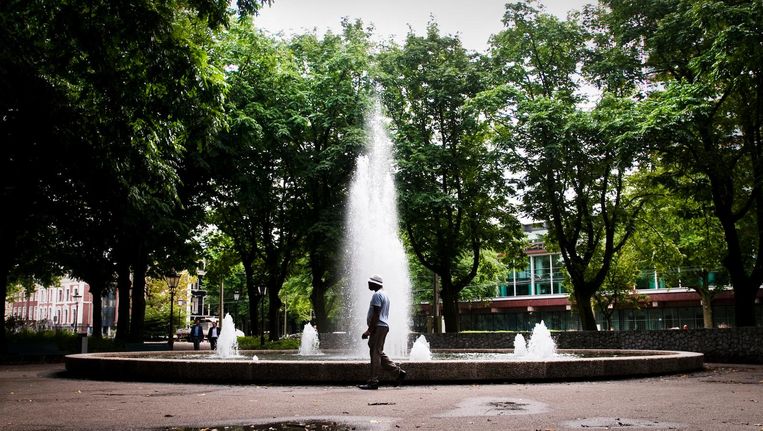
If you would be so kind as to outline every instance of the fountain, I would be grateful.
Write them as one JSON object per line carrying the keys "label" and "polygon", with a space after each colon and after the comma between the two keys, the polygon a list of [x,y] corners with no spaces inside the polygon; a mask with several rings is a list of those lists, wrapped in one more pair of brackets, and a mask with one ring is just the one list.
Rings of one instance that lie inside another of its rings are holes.
{"label": "fountain", "polygon": [[238,345],[235,325],[230,314],[226,314],[222,324],[220,333],[217,341],[216,356],[223,359],[230,358],[238,356]]}
{"label": "fountain", "polygon": [[377,103],[369,122],[370,146],[366,154],[358,158],[347,210],[347,237],[343,245],[348,276],[343,325],[350,344],[344,351],[319,350],[317,331],[309,324],[304,327],[300,352],[237,351],[233,321],[226,316],[216,352],[129,352],[68,355],[65,360],[67,370],[72,374],[93,378],[185,382],[209,381],[222,383],[351,384],[365,381],[368,374],[368,351],[360,335],[366,328],[365,318],[371,294],[365,282],[371,274],[380,274],[384,279],[384,288],[390,297],[392,325],[384,351],[401,362],[408,373],[405,383],[543,381],[570,380],[668,374],[703,369],[703,354],[686,352],[623,350],[556,350],[548,330],[542,322],[535,327],[528,344],[520,333],[515,338],[515,349],[495,349],[477,354],[473,352],[444,353],[430,350],[427,340],[421,335],[408,353],[411,299],[405,252],[399,237],[391,152],[392,145],[385,131],[383,118]]}
{"label": "fountain", "polygon": [[429,344],[424,335],[420,335],[416,340],[410,350],[409,360],[418,362],[421,361],[428,361],[432,360],[432,355],[431,350]]}
{"label": "fountain", "polygon": [[407,354],[411,309],[411,288],[409,278],[406,253],[398,234],[396,191],[392,171],[392,144],[386,131],[380,104],[376,102],[367,126],[370,141],[366,153],[358,158],[350,189],[346,219],[345,260],[349,282],[345,289],[345,300],[348,311],[343,325],[353,343],[349,346],[355,356],[368,355],[368,347],[360,336],[366,329],[366,317],[372,292],[368,290],[367,280],[371,275],[378,274],[384,279],[384,290],[390,299],[390,331],[386,338],[385,352],[392,357],[405,358]]}
{"label": "fountain", "polygon": [[550,332],[542,320],[540,323],[536,324],[532,331],[530,339],[525,346],[523,337],[520,333],[515,337],[514,346],[514,352],[516,356],[531,359],[546,359],[553,358],[556,354],[556,345],[551,336]]}
{"label": "fountain", "polygon": [[302,356],[313,356],[322,354],[319,349],[319,344],[320,344],[317,330],[308,322],[304,326],[301,338],[300,348],[298,354]]}

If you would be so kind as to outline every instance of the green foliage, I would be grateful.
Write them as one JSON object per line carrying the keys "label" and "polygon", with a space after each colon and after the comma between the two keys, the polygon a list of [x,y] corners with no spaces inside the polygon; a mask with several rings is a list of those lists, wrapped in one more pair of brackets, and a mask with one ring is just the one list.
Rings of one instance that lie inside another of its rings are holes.
{"label": "green foliage", "polygon": [[527,2],[510,4],[504,17],[507,28],[491,40],[493,75],[502,91],[487,93],[482,108],[488,111],[486,117],[497,131],[497,138],[507,149],[513,170],[522,174],[518,181],[523,200],[523,210],[534,219],[549,221],[549,238],[559,247],[569,276],[584,329],[596,329],[593,313],[588,303],[604,282],[615,254],[619,252],[632,234],[642,199],[638,194],[624,199],[626,178],[641,156],[643,148],[632,99],[606,92],[592,109],[584,109],[578,104],[585,100],[578,93],[583,65],[599,57],[590,55],[587,44],[591,36],[576,19],[560,20]]}
{"label": "green foliage", "polygon": [[644,104],[643,132],[649,137],[663,164],[695,178],[702,176],[707,179],[702,197],[711,200],[713,211],[721,226],[727,247],[724,262],[735,291],[736,322],[737,326],[755,326],[754,300],[763,280],[763,255],[756,251],[763,238],[763,230],[758,228],[763,211],[763,190],[759,180],[763,175],[763,162],[760,156],[763,151],[763,118],[760,108],[763,97],[763,83],[759,78],[763,73],[763,49],[761,31],[763,24],[763,4],[755,1],[739,2],[721,2],[712,0],[667,2],[656,0],[645,2],[607,0],[600,19],[612,33],[618,46],[636,48],[632,58],[639,61],[645,76],[657,83]]}
{"label": "green foliage", "polygon": [[178,266],[192,251],[193,242],[187,240],[200,215],[198,197],[204,178],[197,173],[198,153],[221,123],[223,76],[209,63],[207,48],[212,42],[211,32],[224,20],[227,1],[189,2],[168,0],[118,3],[108,1],[47,3],[10,1],[0,5],[0,58],[5,66],[0,73],[0,105],[6,121],[2,122],[3,148],[3,199],[20,213],[34,215],[2,224],[2,243],[23,245],[5,248],[0,269],[0,290],[5,293],[5,281],[17,274],[35,275],[40,278],[69,271],[91,283],[97,301],[111,280],[117,260],[123,265],[134,265],[136,284],[132,305],[124,304],[134,315],[133,335],[140,338],[143,315],[142,279],[150,259],[152,270]]}
{"label": "green foliage", "polygon": [[311,320],[311,316],[312,308],[310,300],[310,293],[312,286],[311,275],[307,266],[307,258],[303,257],[297,263],[291,276],[285,282],[280,294],[281,300],[286,307],[290,315],[294,317],[298,323]]}
{"label": "green foliage", "polygon": [[647,297],[636,292],[636,280],[640,273],[640,267],[641,261],[631,242],[629,243],[613,255],[611,261],[609,270],[601,286],[593,296],[593,303],[606,320],[606,330],[612,330],[612,316],[616,309],[638,309],[646,301]]}
{"label": "green foliage", "polygon": [[248,336],[248,337],[237,337],[238,346],[240,350],[298,350],[300,345],[300,338],[284,338],[272,341],[266,341],[265,345],[261,346],[259,337]]}
{"label": "green foliage", "polygon": [[458,301],[460,293],[477,275],[483,248],[500,247],[516,238],[519,225],[513,215],[507,198],[510,191],[504,179],[501,154],[487,140],[488,132],[478,120],[478,112],[467,107],[469,101],[485,88],[485,81],[479,60],[462,47],[457,37],[441,36],[436,25],[431,22],[425,36],[408,35],[404,47],[391,47],[380,54],[378,80],[383,85],[382,99],[392,121],[398,170],[396,177],[399,194],[399,210],[411,249],[424,267],[440,276],[447,332],[458,331]]}
{"label": "green foliage", "polygon": [[319,328],[332,328],[331,316],[336,310],[336,288],[341,278],[340,268],[341,250],[338,246],[343,236],[344,213],[349,184],[356,160],[366,141],[365,124],[372,88],[369,74],[371,45],[370,36],[360,21],[350,22],[345,19],[341,36],[329,33],[320,38],[311,33],[293,38],[289,44],[304,80],[304,90],[301,101],[305,126],[299,136],[304,172],[304,194],[306,210],[301,221],[305,226],[304,248],[307,253],[312,285],[310,296]]}

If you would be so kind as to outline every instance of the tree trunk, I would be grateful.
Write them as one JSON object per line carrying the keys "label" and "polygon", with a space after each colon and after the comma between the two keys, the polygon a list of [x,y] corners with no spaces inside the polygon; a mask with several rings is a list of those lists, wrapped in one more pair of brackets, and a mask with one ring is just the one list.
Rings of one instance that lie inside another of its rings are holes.
{"label": "tree trunk", "polygon": [[117,284],[118,304],[117,323],[116,321],[117,330],[115,339],[124,341],[129,339],[130,317],[130,293],[131,289],[130,270],[129,264],[123,256],[117,264]]}
{"label": "tree trunk", "polygon": [[309,251],[309,261],[311,273],[311,279],[312,289],[310,298],[315,318],[314,324],[319,332],[331,332],[335,329],[334,324],[330,321],[329,316],[330,311],[326,299],[326,295],[336,278],[331,272],[335,266],[332,259],[321,253],[320,248],[311,248]]}
{"label": "tree trunk", "polygon": [[703,313],[703,326],[707,329],[712,329],[714,325],[712,307],[713,295],[711,292],[709,284],[709,271],[702,271],[702,279],[703,285],[700,292],[701,301]]}
{"label": "tree trunk", "polygon": [[326,332],[330,332],[330,322],[328,316],[328,311],[326,305],[325,295],[328,289],[325,284],[313,277],[313,286],[310,298],[315,316],[315,325],[318,331]]}
{"label": "tree trunk", "polygon": [[[708,173],[711,183],[715,214],[722,226],[726,243],[727,251],[722,263],[729,273],[734,293],[735,313],[735,327],[756,326],[755,308],[754,303],[759,287],[763,281],[763,271],[756,270],[761,266],[762,255],[758,253],[756,257],[755,268],[749,276],[745,269],[740,237],[736,224],[737,218],[733,210],[733,194],[728,191],[734,188],[728,185],[729,179],[727,172],[717,172],[712,170]],[[759,230],[757,239],[759,243],[763,240],[763,233]],[[709,132],[705,134],[710,137]]]}
{"label": "tree trunk", "polygon": [[448,281],[443,277],[442,297],[443,307],[443,313],[445,324],[445,333],[456,333],[460,331],[459,313],[458,304],[458,295],[455,291],[449,280]]}
{"label": "tree trunk", "polygon": [[758,287],[756,286],[751,288],[749,284],[741,287],[737,289],[737,283],[752,283],[748,278],[746,280],[734,283],[735,322],[735,327],[752,327],[756,326],[755,306],[755,300],[757,295]]}
{"label": "tree trunk", "polygon": [[579,288],[575,285],[574,293],[576,304],[580,318],[582,330],[589,330],[594,331],[598,330],[596,323],[594,314],[591,305],[592,293],[588,293],[588,291],[585,287]]}
{"label": "tree trunk", "polygon": [[275,286],[268,286],[268,297],[269,301],[268,308],[268,316],[269,338],[270,341],[275,341],[279,339],[280,323],[278,316],[282,303],[279,296],[279,289]]}
{"label": "tree trunk", "polygon": [[144,247],[140,246],[136,252],[133,270],[132,302],[130,324],[130,339],[135,342],[139,342],[143,341],[144,335],[144,327],[146,303],[145,293],[147,264],[147,258]]}
{"label": "tree trunk", "polygon": [[244,267],[249,306],[249,312],[250,324],[248,328],[247,335],[253,336],[258,334],[259,324],[258,316],[259,317],[258,309],[260,294],[254,283],[254,275],[252,265],[246,262],[242,262]]}

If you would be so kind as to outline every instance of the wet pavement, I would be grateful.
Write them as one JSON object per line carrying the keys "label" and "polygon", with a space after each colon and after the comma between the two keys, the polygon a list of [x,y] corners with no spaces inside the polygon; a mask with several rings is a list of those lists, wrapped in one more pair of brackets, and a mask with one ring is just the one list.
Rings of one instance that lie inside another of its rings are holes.
{"label": "wet pavement", "polygon": [[223,430],[236,431],[285,430],[552,430],[763,430],[763,365],[734,365],[708,364],[705,370],[695,373],[625,380],[528,384],[429,385],[382,387],[377,391],[362,391],[352,386],[290,386],[182,384],[94,381],[68,377],[62,364],[0,366],[0,430]]}

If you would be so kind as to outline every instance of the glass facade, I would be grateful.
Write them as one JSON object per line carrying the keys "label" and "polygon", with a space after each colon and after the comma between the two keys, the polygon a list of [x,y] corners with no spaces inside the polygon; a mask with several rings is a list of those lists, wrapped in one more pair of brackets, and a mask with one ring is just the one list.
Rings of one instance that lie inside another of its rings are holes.
{"label": "glass facade", "polygon": [[507,282],[499,284],[498,297],[529,296],[566,294],[563,285],[564,280],[561,254],[557,254],[530,255],[526,267],[522,270],[513,270]]}
{"label": "glass facade", "polygon": [[[543,321],[548,328],[554,330],[581,330],[578,314],[573,311],[567,310],[552,310],[550,311],[509,311],[497,313],[462,313],[459,317],[462,331],[528,331],[533,329],[536,323]],[[636,310],[616,310],[612,317],[612,330],[647,330],[678,329],[686,325],[691,329],[702,328],[704,324],[701,307],[687,306],[683,307],[647,308]],[[713,306],[713,316],[716,327],[733,326],[734,318],[734,310],[732,305]],[[419,315],[414,317],[413,331],[426,332],[426,316]],[[604,316],[597,313],[596,318],[603,328],[607,325]],[[757,306],[756,311],[758,319],[763,318],[763,306]]]}

